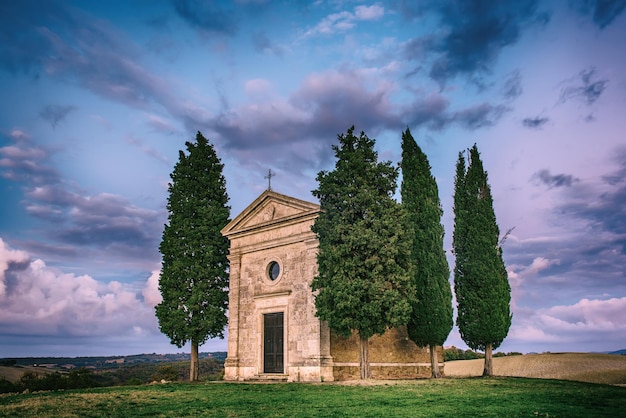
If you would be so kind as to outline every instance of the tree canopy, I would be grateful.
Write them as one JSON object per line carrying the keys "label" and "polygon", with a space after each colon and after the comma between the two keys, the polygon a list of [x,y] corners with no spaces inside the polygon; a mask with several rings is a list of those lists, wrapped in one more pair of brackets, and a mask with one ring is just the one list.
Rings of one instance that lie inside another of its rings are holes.
{"label": "tree canopy", "polygon": [[228,291],[228,240],[219,233],[229,221],[230,209],[227,205],[228,199],[225,180],[222,174],[223,166],[212,145],[198,131],[195,143],[186,142],[187,154],[182,151],[172,173],[167,204],[168,222],[165,226],[159,249],[162,255],[162,268],[159,283],[159,289],[162,295],[162,302],[156,306],[156,313],[161,331],[170,338],[172,344],[181,347],[187,342],[191,342],[192,356],[190,379],[197,380],[197,348],[210,338],[223,337],[224,328],[227,323]]}
{"label": "tree canopy", "polygon": [[440,222],[443,212],[440,202],[437,185],[427,158],[415,141],[408,128],[402,135],[402,160],[401,164],[403,180],[401,186],[402,203],[407,214],[409,237],[411,245],[411,277],[415,294],[412,300],[412,311],[407,327],[409,337],[420,347],[429,347],[431,354],[431,368],[433,377],[440,377],[436,346],[443,345],[453,326],[452,293],[449,282],[450,272],[443,247],[444,228]]}
{"label": "tree canopy", "polygon": [[454,204],[455,224],[453,238],[453,246],[456,259],[454,273],[455,292],[458,306],[457,324],[462,338],[472,349],[484,350],[486,354],[484,375],[492,375],[491,362],[491,351],[499,346],[507,335],[511,324],[510,301],[510,287],[499,241],[499,230],[493,208],[493,201],[487,177],[476,144],[469,151],[470,162],[467,170],[463,153],[459,154],[456,170]]}
{"label": "tree canopy", "polygon": [[367,357],[368,339],[375,334],[383,334],[387,328],[406,324],[410,311],[409,296],[411,292],[410,280],[408,274],[409,248],[405,233],[405,214],[400,204],[393,199],[397,184],[398,170],[388,162],[378,162],[378,156],[374,148],[375,141],[367,137],[363,131],[356,137],[353,126],[344,134],[338,135],[339,145],[333,145],[336,161],[334,170],[319,172],[317,178],[318,188],[312,192],[320,200],[321,212],[312,228],[319,241],[318,264],[318,275],[313,279],[311,287],[316,292],[315,303],[318,317],[328,322],[329,327],[340,335],[349,336],[354,331],[358,332],[361,345],[361,378],[369,378],[369,365]]}

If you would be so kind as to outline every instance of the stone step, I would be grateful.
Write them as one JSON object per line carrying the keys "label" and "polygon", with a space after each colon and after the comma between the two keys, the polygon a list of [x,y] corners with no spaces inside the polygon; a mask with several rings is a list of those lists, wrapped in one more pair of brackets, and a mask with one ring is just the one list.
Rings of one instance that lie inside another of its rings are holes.
{"label": "stone step", "polygon": [[288,375],[286,374],[259,374],[247,380],[253,382],[257,381],[262,382],[287,382],[288,380]]}

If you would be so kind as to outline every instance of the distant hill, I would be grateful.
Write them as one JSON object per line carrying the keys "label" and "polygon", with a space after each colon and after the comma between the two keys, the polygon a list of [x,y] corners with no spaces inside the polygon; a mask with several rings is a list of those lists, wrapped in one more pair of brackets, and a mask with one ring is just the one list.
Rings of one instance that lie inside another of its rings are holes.
{"label": "distant hill", "polygon": [[626,355],[626,349],[620,349],[622,350],[612,351],[614,352],[610,352],[607,354],[620,355]]}
{"label": "distant hill", "polygon": [[[105,356],[83,357],[38,357],[4,358],[0,359],[0,366],[26,366],[53,369],[69,369],[77,367],[83,367],[91,369],[100,370],[115,368],[122,366],[141,364],[154,364],[168,362],[186,361],[190,359],[190,353],[162,354],[151,353],[153,354],[142,354],[123,356]],[[199,359],[213,358],[219,361],[224,361],[227,355],[227,352],[204,352],[199,354]]]}
{"label": "distant hill", "polygon": [[[138,354],[140,355],[101,357],[33,357],[0,359],[0,393],[11,392],[20,392],[25,389],[36,390],[49,390],[82,387],[113,386],[129,384],[143,384],[161,380],[172,381],[189,379],[189,354]],[[201,380],[219,380],[223,376],[225,352],[199,353],[199,365]],[[83,386],[70,386],[75,384],[80,384]]]}

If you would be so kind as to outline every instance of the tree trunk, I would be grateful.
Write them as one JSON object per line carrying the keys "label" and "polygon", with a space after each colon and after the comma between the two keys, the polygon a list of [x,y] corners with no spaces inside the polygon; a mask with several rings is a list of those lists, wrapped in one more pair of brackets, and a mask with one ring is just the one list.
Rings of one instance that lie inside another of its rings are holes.
{"label": "tree trunk", "polygon": [[371,375],[369,363],[369,339],[363,337],[359,335],[360,343],[360,379],[370,379]]}
{"label": "tree trunk", "polygon": [[199,372],[198,355],[198,343],[192,339],[191,344],[191,353],[190,376],[190,381],[197,381]]}
{"label": "tree trunk", "polygon": [[435,345],[430,345],[430,349],[431,369],[431,377],[434,378],[441,378],[441,374],[438,363],[437,346]]}
{"label": "tree trunk", "polygon": [[490,342],[485,348],[485,360],[484,367],[483,376],[493,376],[493,368],[492,349],[492,345]]}

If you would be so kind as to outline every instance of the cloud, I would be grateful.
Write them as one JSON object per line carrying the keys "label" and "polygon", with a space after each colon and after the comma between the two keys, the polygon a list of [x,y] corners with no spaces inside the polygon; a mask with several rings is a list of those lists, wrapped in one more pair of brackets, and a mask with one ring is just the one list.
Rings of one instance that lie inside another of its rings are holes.
{"label": "cloud", "polygon": [[417,38],[414,42],[407,44],[407,48],[419,48],[420,52],[413,54],[407,50],[408,54],[417,57],[433,56],[430,66],[429,76],[441,86],[445,86],[448,81],[463,74],[481,86],[481,77],[491,73],[491,67],[500,55],[501,50],[517,42],[525,28],[539,24],[544,24],[550,19],[546,13],[538,11],[536,0],[530,0],[511,2],[459,1],[450,0],[433,3],[430,10],[438,15],[442,29],[435,36],[429,35],[425,38]]}
{"label": "cloud", "polygon": [[559,208],[561,212],[589,222],[591,227],[599,232],[611,233],[618,239],[617,244],[621,241],[622,249],[622,255],[626,256],[626,152],[618,149],[613,159],[619,163],[619,168],[611,173],[601,176],[599,184],[584,184],[568,193],[566,202]]}
{"label": "cloud", "polygon": [[502,91],[502,93],[505,99],[511,100],[515,99],[521,95],[523,91],[522,84],[522,76],[518,70],[509,74],[506,79]]}
{"label": "cloud", "polygon": [[237,31],[237,22],[234,10],[227,8],[224,2],[210,2],[199,0],[171,0],[177,14],[186,22],[191,26],[199,30],[229,35],[234,35]]}
{"label": "cloud", "polygon": [[382,77],[387,68],[341,68],[310,74],[287,99],[276,98],[272,90],[273,86],[265,80],[257,79],[247,81],[244,87],[250,98],[257,101],[236,107],[227,106],[222,112],[208,120],[207,124],[228,150],[251,169],[262,171],[257,161],[272,161],[273,169],[289,169],[301,174],[309,169],[323,168],[330,157],[330,145],[339,133],[343,132],[353,124],[373,137],[386,130],[399,131],[404,126],[419,127],[439,131],[454,125],[473,130],[494,125],[510,108],[501,104],[479,103],[452,110],[449,99],[438,91],[427,95],[416,91],[411,101],[398,107],[391,101],[398,87]]}
{"label": "cloud", "polygon": [[19,129],[13,129],[9,134],[8,136],[13,139],[16,143],[22,143],[27,142],[31,140],[31,138],[28,134],[23,131]]}
{"label": "cloud", "polygon": [[124,258],[140,255],[144,259],[155,259],[161,229],[165,216],[162,212],[140,208],[121,196],[107,193],[98,193],[91,196],[76,190],[61,179],[58,172],[49,165],[50,153],[46,150],[37,146],[21,131],[14,131],[10,136],[15,140],[14,144],[0,148],[0,175],[7,180],[22,183],[24,192],[23,206],[28,214],[44,222],[43,226],[47,232],[49,237],[62,247],[69,245],[84,249],[91,248]]}
{"label": "cloud", "polygon": [[522,121],[522,125],[527,128],[534,129],[539,129],[544,126],[548,121],[549,123],[549,119],[550,118],[537,116],[538,117],[528,118],[524,118]]}
{"label": "cloud", "polygon": [[304,33],[302,38],[307,38],[324,35],[324,36],[333,35],[339,32],[344,32],[356,27],[356,22],[361,21],[375,20],[381,18],[385,13],[384,7],[376,4],[371,6],[356,6],[353,13],[346,11],[331,14],[327,16],[315,26]]}
{"label": "cloud", "polygon": [[159,289],[160,270],[154,270],[151,274],[147,281],[145,286],[141,292],[145,302],[148,306],[153,307],[159,304],[162,300],[162,296]]}
{"label": "cloud", "polygon": [[30,260],[27,253],[23,251],[11,249],[0,237],[0,303],[5,298],[7,293],[6,272],[12,265],[20,265]]}
{"label": "cloud", "polygon": [[76,107],[71,105],[65,105],[67,106],[59,105],[48,105],[40,111],[40,115],[43,119],[50,123],[53,128],[56,128],[57,124],[66,118],[68,114],[72,111],[76,109]]}
{"label": "cloud", "polygon": [[446,97],[439,93],[433,93],[422,99],[417,99],[404,110],[405,118],[409,126],[420,126],[424,125],[434,130],[440,130],[444,128],[449,121],[446,113],[450,105],[450,101]]}
{"label": "cloud", "polygon": [[[66,17],[64,13],[55,6],[54,2],[47,2],[41,3],[29,0],[17,2],[0,2],[0,25],[3,29],[0,33],[0,68],[13,74],[28,74],[37,78],[41,70],[41,65],[45,58],[44,54],[49,48],[48,40],[41,36],[41,28],[45,26],[45,21],[48,16],[54,20],[64,21]],[[37,9],[37,13],[27,12]]]}
{"label": "cloud", "polygon": [[[530,235],[529,239],[519,240],[514,237],[507,241],[504,254],[512,279],[531,271],[529,266],[539,260],[558,260],[538,275],[526,274],[519,286],[520,292],[527,295],[527,299],[518,302],[523,305],[538,302],[568,302],[574,298],[622,297],[626,292],[625,268],[626,264],[626,152],[616,150],[613,163],[619,163],[618,169],[607,170],[607,174],[592,178],[579,178],[569,174],[553,174],[548,170],[539,170],[532,178],[537,184],[549,186],[549,195],[542,192],[541,199],[548,199],[552,201],[547,212],[541,216],[545,216],[545,225],[536,237],[523,223],[515,229]],[[549,239],[538,239],[545,236]]]}
{"label": "cloud", "polygon": [[502,105],[494,105],[487,103],[482,103],[453,113],[450,120],[457,123],[466,128],[472,130],[495,125],[506,112],[510,111],[509,107]]}
{"label": "cloud", "polygon": [[[173,114],[179,115],[184,113],[183,105],[169,94],[170,84],[141,65],[142,49],[112,27],[106,21],[69,7],[63,3],[50,1],[42,4],[28,0],[2,5],[7,13],[0,13],[0,24],[4,29],[0,35],[0,66],[12,72],[23,72],[37,75],[45,71],[45,76],[81,86],[99,96],[139,109],[148,109],[155,103],[161,104]],[[63,119],[72,110],[65,106],[54,106],[43,109],[42,117],[54,125]],[[49,21],[55,21],[56,25],[50,25]],[[39,13],[31,13],[35,8]]]}
{"label": "cloud", "polygon": [[603,346],[618,349],[624,343],[623,337],[626,333],[626,296],[621,298],[599,299],[590,299],[584,298],[571,305],[558,305],[528,313],[523,317],[518,319],[517,323],[512,327],[509,338],[526,343],[557,343],[561,347],[576,351],[585,351],[594,346],[598,340],[603,341]]}
{"label": "cloud", "polygon": [[383,17],[384,13],[384,7],[377,5],[370,6],[356,6],[355,8],[354,15],[357,20],[375,20]]}
{"label": "cloud", "polygon": [[546,185],[550,188],[557,187],[569,187],[580,180],[571,175],[561,174],[551,174],[549,170],[543,169],[533,174],[533,180]]}
{"label": "cloud", "polygon": [[[136,137],[131,135],[126,135],[126,142],[137,147],[140,151],[152,158],[164,164],[169,167],[171,167],[171,163],[170,160],[156,149],[147,145],[140,139]],[[163,129],[167,128],[163,125]]]}
{"label": "cloud", "polygon": [[0,238],[0,278],[4,278],[4,294],[0,295],[0,335],[18,335],[62,336],[67,337],[124,335],[131,336],[139,329],[149,333],[157,333],[152,303],[156,300],[152,290],[154,279],[148,279],[142,286],[149,297],[140,296],[133,286],[115,281],[107,283],[96,280],[90,276],[69,274],[50,267],[40,259],[31,259],[25,251],[13,250]]}
{"label": "cloud", "polygon": [[551,266],[556,264],[557,265],[561,262],[557,259],[552,260],[542,257],[536,257],[529,266],[524,266],[516,272],[516,266],[511,266],[509,272],[509,277],[520,278],[531,275],[536,275],[540,272],[545,270]]}
{"label": "cloud", "polygon": [[608,79],[605,79],[594,81],[596,74],[596,69],[593,67],[582,71],[579,74],[582,85],[577,84],[564,87],[561,91],[559,99],[559,103],[563,103],[571,99],[580,98],[588,105],[592,105],[602,94],[606,88],[608,83]]}
{"label": "cloud", "polygon": [[153,114],[149,114],[148,117],[148,123],[155,131],[166,134],[170,135],[175,134],[181,133],[173,124],[161,117]]}
{"label": "cloud", "polygon": [[[237,150],[252,149],[259,151],[271,149],[272,146],[282,146],[316,140],[329,144],[333,141],[337,134],[344,131],[353,123],[366,132],[391,126],[400,127],[398,115],[391,112],[391,105],[389,101],[390,87],[364,70],[333,70],[308,76],[287,100],[278,99],[247,104],[234,109],[229,109],[213,118],[208,125],[223,138],[228,140],[226,147]],[[269,86],[262,82],[256,81],[246,84],[248,91],[257,91],[262,88],[266,91]],[[310,155],[309,166],[317,164],[314,155]]]}
{"label": "cloud", "polygon": [[594,23],[601,29],[603,29],[608,26],[622,13],[626,6],[626,0],[577,0],[570,2],[571,6],[583,15],[591,15]]}
{"label": "cloud", "polygon": [[101,193],[91,196],[83,196],[58,186],[38,186],[26,193],[27,202],[26,211],[31,215],[50,222],[57,226],[49,234],[63,243],[87,247],[109,248],[113,246],[121,246],[126,250],[142,251],[146,253],[152,253],[158,242],[160,227],[159,221],[162,215],[158,212],[137,207],[120,196],[106,193]]}
{"label": "cloud", "polygon": [[285,47],[272,42],[264,32],[258,32],[253,34],[251,38],[254,49],[258,52],[263,53],[268,53],[280,57],[284,55],[287,49]]}
{"label": "cloud", "polygon": [[37,185],[55,183],[59,181],[59,173],[48,162],[51,152],[43,148],[34,146],[31,142],[29,137],[22,131],[18,130],[13,130],[9,136],[14,140],[14,144],[0,148],[0,176],[11,181]]}

